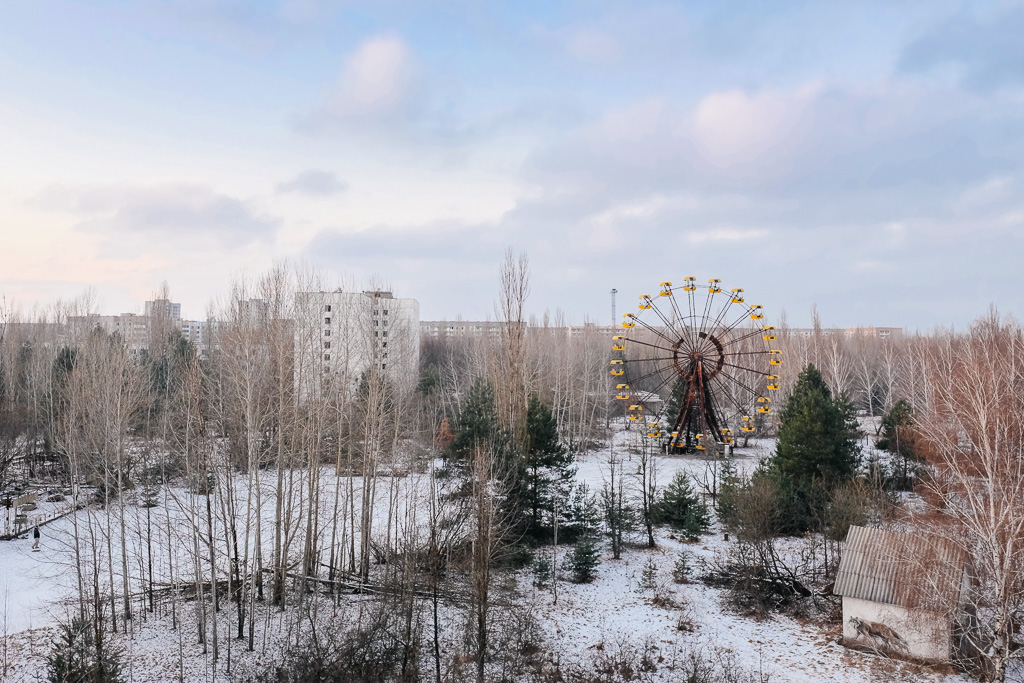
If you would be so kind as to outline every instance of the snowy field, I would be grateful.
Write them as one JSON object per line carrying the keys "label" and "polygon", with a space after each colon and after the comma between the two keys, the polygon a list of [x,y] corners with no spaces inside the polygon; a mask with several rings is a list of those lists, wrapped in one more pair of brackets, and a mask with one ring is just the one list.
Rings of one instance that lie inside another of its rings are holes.
{"label": "snowy field", "polygon": [[[674,662],[694,651],[707,658],[731,658],[744,667],[765,671],[773,682],[849,681],[854,683],[898,680],[957,683],[967,680],[847,649],[838,644],[839,627],[777,615],[762,621],[730,614],[723,606],[722,591],[695,583],[675,584],[670,576],[681,542],[661,528],[656,550],[631,544],[616,561],[606,547],[594,582],[585,586],[559,581],[556,605],[550,588],[534,588],[528,568],[515,575],[515,590],[537,613],[551,659],[563,666],[632,648],[646,650],[657,664],[646,680],[676,681]],[[0,543],[0,678],[5,681],[45,681],[45,658],[55,625],[64,616],[74,583],[70,537],[73,522],[69,516],[45,527],[41,553],[32,553],[30,538]],[[179,614],[186,627],[173,630],[167,611],[134,619],[134,633],[117,635],[113,641],[125,651],[130,680],[139,682],[236,680],[241,673],[259,670],[294,634],[294,624],[278,611],[257,604],[258,639],[255,653],[243,653],[243,644],[224,636],[221,647],[235,650],[215,666],[199,644],[191,614]],[[578,479],[597,492],[607,476],[608,448],[587,454],[578,461]],[[662,487],[680,470],[700,478],[707,463],[694,456],[658,457],[657,478]],[[169,566],[189,563],[183,538],[158,540],[158,552],[157,575],[166,581]],[[727,548],[723,533],[716,526],[697,543],[684,545],[696,561],[712,559]],[[766,440],[735,451],[739,472],[750,473],[774,445]],[[163,513],[175,516],[170,528],[188,523],[187,491],[174,490],[172,497],[177,504],[151,508],[161,526]],[[400,509],[422,496],[423,477],[413,475],[401,479]],[[650,560],[656,565],[661,606],[654,604],[652,591],[639,589],[642,569]],[[617,433],[615,452],[622,460],[626,475],[636,471],[635,457],[629,450],[630,433]],[[337,608],[325,599],[318,608],[338,619],[354,619],[351,604]],[[218,615],[226,634],[235,615],[228,608]],[[386,495],[374,514],[378,520],[387,514]],[[261,516],[269,521],[273,512],[267,496]],[[336,486],[335,476],[325,472],[325,486]],[[79,512],[78,524],[86,524],[87,512]]]}

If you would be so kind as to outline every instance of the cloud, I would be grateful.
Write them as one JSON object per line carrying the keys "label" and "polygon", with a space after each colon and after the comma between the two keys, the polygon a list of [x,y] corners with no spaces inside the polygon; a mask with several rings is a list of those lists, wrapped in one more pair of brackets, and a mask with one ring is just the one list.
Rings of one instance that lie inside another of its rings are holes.
{"label": "cloud", "polygon": [[339,130],[361,130],[392,131],[410,128],[429,115],[429,99],[425,83],[425,73],[408,44],[396,35],[380,35],[363,41],[346,59],[339,79],[326,90],[320,104],[310,112],[300,116],[298,126],[301,131],[316,133]]}
{"label": "cloud", "polygon": [[37,198],[36,204],[42,208],[69,212],[78,216],[81,220],[77,227],[81,231],[103,237],[107,246],[119,251],[146,246],[214,241],[223,246],[242,246],[271,239],[281,220],[263,214],[249,202],[216,192],[203,185],[173,184],[151,187],[52,188]]}
{"label": "cloud", "polygon": [[900,57],[899,66],[906,72],[918,73],[951,71],[954,78],[969,88],[984,92],[1010,87],[1019,89],[1024,83],[1024,5],[1008,5],[985,17],[965,15],[952,16],[933,24],[928,31],[906,46]]}
{"label": "cloud", "polygon": [[327,197],[343,193],[348,187],[347,183],[340,181],[333,172],[312,169],[301,172],[289,181],[279,183],[276,187],[277,193],[297,193],[317,197]]}
{"label": "cloud", "polygon": [[737,89],[713,93],[702,99],[678,132],[692,139],[697,150],[703,158],[720,168],[735,168],[756,164],[759,159],[770,156],[794,137],[806,132],[800,124],[820,93],[814,86],[792,91],[766,90],[752,93]]}

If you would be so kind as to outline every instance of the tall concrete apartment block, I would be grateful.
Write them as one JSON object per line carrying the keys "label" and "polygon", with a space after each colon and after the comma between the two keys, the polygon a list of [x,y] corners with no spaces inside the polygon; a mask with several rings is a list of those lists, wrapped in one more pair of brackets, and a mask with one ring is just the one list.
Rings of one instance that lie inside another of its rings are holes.
{"label": "tall concrete apartment block", "polygon": [[415,383],[418,379],[420,325],[418,300],[408,298],[395,298],[391,292],[378,290],[359,292],[309,292],[296,294],[296,353],[321,364],[324,370],[346,375],[356,383],[368,369],[374,366],[394,381],[402,383]]}
{"label": "tall concrete apartment block", "polygon": [[165,299],[158,299],[145,302],[144,314],[148,319],[157,316],[176,321],[181,319],[181,304]]}

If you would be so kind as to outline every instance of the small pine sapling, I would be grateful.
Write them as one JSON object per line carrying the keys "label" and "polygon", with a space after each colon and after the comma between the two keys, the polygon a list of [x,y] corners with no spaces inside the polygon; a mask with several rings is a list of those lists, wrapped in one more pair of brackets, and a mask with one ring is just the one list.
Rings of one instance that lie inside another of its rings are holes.
{"label": "small pine sapling", "polygon": [[541,555],[536,558],[533,563],[533,585],[539,588],[543,588],[549,585],[552,579],[552,562],[548,557]]}
{"label": "small pine sapling", "polygon": [[575,584],[590,583],[596,577],[596,569],[600,562],[598,542],[593,535],[583,535],[576,540],[571,551],[566,558],[564,567]]}
{"label": "small pine sapling", "polygon": [[674,529],[682,533],[687,540],[695,540],[710,527],[710,514],[706,505],[695,493],[688,477],[684,472],[677,472],[672,481],[665,489],[654,507],[655,519],[660,523],[666,523]]}
{"label": "small pine sapling", "polygon": [[641,571],[641,575],[638,584],[638,593],[653,592],[658,588],[658,568],[653,558],[648,558]]}
{"label": "small pine sapling", "polygon": [[692,570],[692,557],[690,552],[685,549],[680,549],[677,555],[673,565],[672,575],[675,582],[681,584],[688,583],[690,574]]}

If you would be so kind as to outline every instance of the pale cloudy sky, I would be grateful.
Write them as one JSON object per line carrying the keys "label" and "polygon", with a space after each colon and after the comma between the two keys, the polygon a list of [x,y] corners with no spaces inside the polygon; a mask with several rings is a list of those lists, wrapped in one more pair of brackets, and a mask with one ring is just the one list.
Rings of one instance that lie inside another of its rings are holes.
{"label": "pale cloudy sky", "polygon": [[420,303],[424,319],[493,316],[498,264],[506,245],[529,252],[533,271],[532,313],[561,308],[575,320],[608,321],[608,289],[618,288],[621,311],[662,280],[719,277],[774,312],[785,308],[791,324],[804,325],[815,302],[826,324],[922,327],[968,323],[992,303],[1020,318],[1024,312],[1024,5],[1010,2],[897,1],[869,2],[541,2],[257,0],[34,1],[4,4],[0,18],[0,294],[25,306],[95,288],[106,312],[135,311],[163,279],[188,316],[197,318],[238,272],[260,272],[278,258],[293,258],[365,281],[375,274]]}

